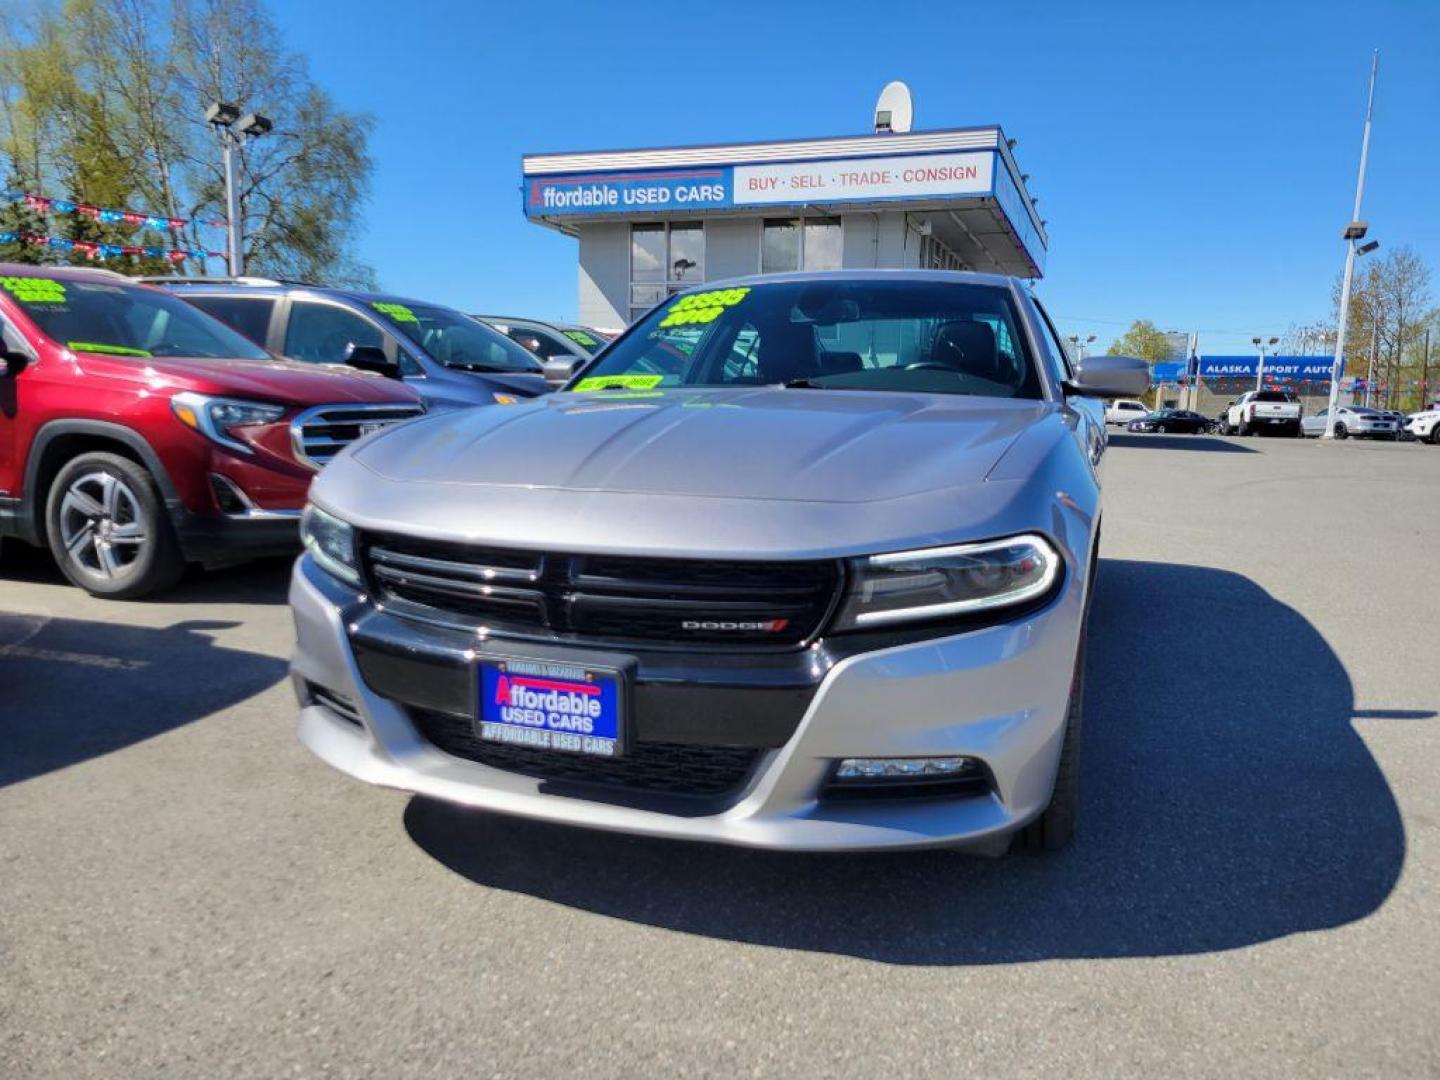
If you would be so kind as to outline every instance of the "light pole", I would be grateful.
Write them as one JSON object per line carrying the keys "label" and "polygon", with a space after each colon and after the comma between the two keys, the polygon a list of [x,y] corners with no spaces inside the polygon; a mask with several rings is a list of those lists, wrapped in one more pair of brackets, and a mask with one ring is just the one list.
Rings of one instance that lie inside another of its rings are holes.
{"label": "light pole", "polygon": [[227,102],[216,102],[206,110],[205,119],[215,130],[221,144],[226,194],[228,272],[234,278],[244,273],[242,222],[235,158],[246,139],[262,137],[273,129],[271,119],[255,113],[241,114],[238,106]]}
{"label": "light pole", "polygon": [[1254,337],[1251,342],[1257,347],[1259,358],[1256,387],[1257,392],[1263,388],[1263,381],[1267,349],[1273,348],[1279,341],[1279,337],[1270,337],[1266,343],[1259,337]]}
{"label": "light pole", "polygon": [[1346,331],[1348,321],[1350,296],[1356,253],[1356,242],[1364,238],[1368,226],[1360,219],[1372,123],[1375,86],[1378,67],[1378,48],[1373,53],[1356,193],[1351,221],[1343,231],[1342,236],[1347,243],[1347,248],[1339,310],[1335,352],[1332,368],[1324,438],[1334,439],[1339,386],[1343,362]]}
{"label": "light pole", "polygon": [[1096,339],[1096,335],[1092,334],[1083,339],[1078,335],[1070,335],[1067,340],[1069,340],[1075,348],[1077,361],[1082,361],[1085,357],[1085,349],[1087,345],[1093,343]]}

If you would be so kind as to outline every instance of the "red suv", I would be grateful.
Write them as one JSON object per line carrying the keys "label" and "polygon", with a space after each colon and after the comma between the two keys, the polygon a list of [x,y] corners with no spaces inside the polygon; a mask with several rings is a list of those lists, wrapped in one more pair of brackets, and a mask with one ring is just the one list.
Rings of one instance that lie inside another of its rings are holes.
{"label": "red suv", "polygon": [[173,585],[190,561],[213,567],[298,549],[298,521],[313,473],[349,442],[380,427],[424,412],[415,393],[394,380],[359,371],[280,362],[229,328],[168,293],[105,270],[41,268],[0,264],[0,535],[48,545],[68,580],[97,596],[132,599]]}

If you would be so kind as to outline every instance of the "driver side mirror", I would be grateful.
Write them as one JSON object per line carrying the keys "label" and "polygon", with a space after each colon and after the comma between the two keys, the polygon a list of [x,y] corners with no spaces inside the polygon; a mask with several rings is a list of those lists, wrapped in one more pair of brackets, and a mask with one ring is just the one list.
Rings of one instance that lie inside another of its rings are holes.
{"label": "driver side mirror", "polygon": [[0,378],[12,378],[20,374],[30,364],[31,359],[27,354],[17,351],[6,351],[0,354]]}
{"label": "driver side mirror", "polygon": [[583,358],[577,356],[565,354],[557,354],[543,362],[543,375],[546,382],[553,388],[557,388],[563,385],[571,379],[587,361]]}
{"label": "driver side mirror", "polygon": [[1151,378],[1148,362],[1138,358],[1106,355],[1087,357],[1077,365],[1073,379],[1067,381],[1064,387],[1067,393],[1088,397],[1140,397],[1149,390]]}
{"label": "driver side mirror", "polygon": [[400,380],[402,373],[399,364],[389,359],[381,348],[376,346],[352,345],[347,352],[345,364],[355,369],[381,375],[388,378]]}

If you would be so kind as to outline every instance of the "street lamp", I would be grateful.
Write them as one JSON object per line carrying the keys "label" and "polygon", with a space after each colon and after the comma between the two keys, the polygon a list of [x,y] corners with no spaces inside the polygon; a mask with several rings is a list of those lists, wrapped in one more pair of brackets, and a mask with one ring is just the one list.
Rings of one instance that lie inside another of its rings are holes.
{"label": "street lamp", "polygon": [[1349,311],[1349,303],[1358,241],[1364,238],[1367,227],[1360,219],[1372,125],[1376,78],[1378,69],[1378,48],[1373,53],[1354,205],[1350,222],[1343,231],[1342,238],[1346,241],[1347,249],[1339,306],[1335,353],[1332,365],[1324,438],[1334,439],[1339,389]]}
{"label": "street lamp", "polygon": [[1266,343],[1259,337],[1254,337],[1251,342],[1257,347],[1259,355],[1259,365],[1257,371],[1256,391],[1263,389],[1264,368],[1267,349],[1273,348],[1279,341],[1279,337],[1270,337]]}
{"label": "street lamp", "polygon": [[1092,343],[1096,340],[1096,335],[1092,334],[1082,340],[1079,335],[1070,335],[1067,340],[1069,340],[1075,348],[1077,359],[1082,361],[1085,357],[1085,346]]}
{"label": "street lamp", "polygon": [[252,112],[242,116],[238,106],[228,102],[215,102],[205,111],[205,121],[215,129],[221,145],[226,194],[228,249],[228,269],[231,276],[237,277],[243,274],[242,222],[238,188],[235,173],[235,156],[246,140],[263,136],[273,131],[273,122],[268,118]]}

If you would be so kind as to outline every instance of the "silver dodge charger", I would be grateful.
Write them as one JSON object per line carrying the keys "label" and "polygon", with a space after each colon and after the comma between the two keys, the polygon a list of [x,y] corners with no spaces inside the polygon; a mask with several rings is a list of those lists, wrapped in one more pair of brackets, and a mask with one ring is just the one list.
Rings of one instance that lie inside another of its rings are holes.
{"label": "silver dodge charger", "polygon": [[1022,282],[999,276],[923,271],[848,271],[739,278],[673,296],[636,323],[560,394],[507,406],[440,414],[369,436],[339,455],[315,481],[290,594],[299,638],[293,665],[301,741],[325,762],[361,780],[507,814],[631,833],[787,850],[852,850],[952,846],[987,854],[1064,845],[1075,830],[1085,625],[1100,536],[1104,413],[1096,398],[1139,395],[1149,383],[1142,361],[1102,356],[1072,364],[1050,319]]}

